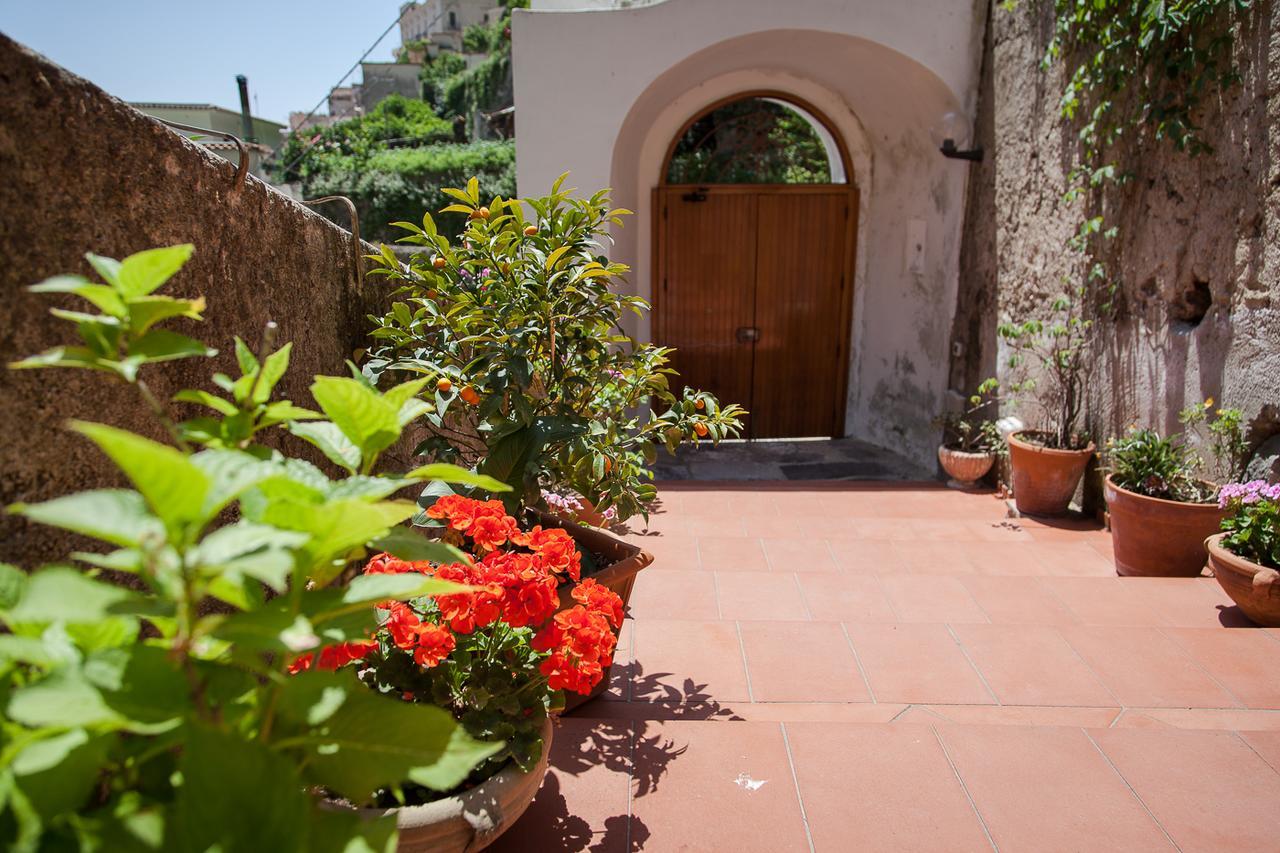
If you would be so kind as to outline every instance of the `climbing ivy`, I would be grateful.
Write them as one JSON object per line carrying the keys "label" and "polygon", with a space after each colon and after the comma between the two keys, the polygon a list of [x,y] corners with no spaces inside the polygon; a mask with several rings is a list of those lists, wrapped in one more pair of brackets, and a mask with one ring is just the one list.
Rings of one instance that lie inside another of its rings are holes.
{"label": "climbing ivy", "polygon": [[1205,95],[1231,88],[1240,78],[1231,61],[1231,13],[1249,9],[1251,0],[1052,0],[1055,14],[1054,32],[1042,64],[1047,68],[1061,63],[1067,71],[1067,83],[1059,105],[1063,119],[1078,125],[1079,158],[1069,177],[1064,201],[1087,200],[1087,214],[1067,244],[1089,260],[1088,282],[1102,286],[1102,308],[1109,311],[1118,283],[1109,277],[1105,261],[1106,244],[1119,233],[1115,224],[1106,220],[1103,194],[1107,187],[1124,185],[1132,176],[1121,161],[1121,143],[1164,140],[1193,156],[1213,150],[1197,118]]}

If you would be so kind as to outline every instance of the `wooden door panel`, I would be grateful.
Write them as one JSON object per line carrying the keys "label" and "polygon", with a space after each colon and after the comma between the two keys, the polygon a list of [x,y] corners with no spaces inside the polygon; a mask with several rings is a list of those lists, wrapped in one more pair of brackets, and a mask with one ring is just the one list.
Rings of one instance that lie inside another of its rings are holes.
{"label": "wooden door panel", "polygon": [[751,409],[752,371],[751,343],[738,341],[737,329],[753,325],[755,280],[756,195],[704,193],[702,201],[686,200],[689,189],[663,189],[659,194],[662,237],[663,278],[657,301],[659,342],[676,349],[671,364],[680,374],[673,391],[683,385],[711,391],[724,403],[737,403]]}
{"label": "wooden door panel", "polygon": [[756,296],[755,326],[760,330],[755,349],[752,393],[753,437],[833,436],[838,432],[840,420],[843,339],[845,335],[845,274],[848,262],[847,251],[854,201],[851,192],[759,195],[757,205]]}

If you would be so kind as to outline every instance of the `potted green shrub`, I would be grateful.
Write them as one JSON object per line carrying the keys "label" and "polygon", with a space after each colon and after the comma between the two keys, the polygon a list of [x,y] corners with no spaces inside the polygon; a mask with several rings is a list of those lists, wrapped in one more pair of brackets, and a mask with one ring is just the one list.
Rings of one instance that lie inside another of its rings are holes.
{"label": "potted green shrub", "polygon": [[1214,499],[1218,487],[1195,476],[1196,461],[1179,438],[1166,438],[1149,429],[1135,429],[1123,438],[1109,441],[1106,457],[1107,473],[1104,492],[1108,507],[1116,569],[1120,575],[1193,577],[1199,575],[1205,564],[1203,540],[1218,529],[1223,513]]}
{"label": "potted green shrub", "polygon": [[[328,810],[316,790],[364,804],[380,789],[409,783],[450,791],[505,744],[476,739],[447,710],[378,693],[347,672],[325,671],[370,651],[369,634],[377,628],[375,602],[466,591],[453,581],[416,574],[363,576],[342,584],[344,568],[373,549],[444,561],[467,558],[457,549],[399,526],[417,511],[413,502],[390,498],[396,491],[439,477],[495,489],[501,485],[454,466],[425,467],[396,477],[372,474],[375,461],[417,409],[415,382],[378,394],[359,380],[319,377],[311,388],[323,414],[271,397],[289,361],[290,346],[253,352],[237,339],[240,377],[214,376],[223,394],[186,390],[179,398],[205,404],[216,416],[178,424],[140,374],[157,362],[215,354],[198,341],[160,327],[170,317],[200,318],[204,303],[155,293],[186,262],[191,246],[175,246],[115,260],[89,255],[103,282],[62,275],[32,289],[81,297],[102,313],[53,310],[74,323],[81,341],[18,362],[17,368],[68,367],[93,369],[132,385],[171,438],[168,445],[99,422],[70,425],[113,461],[129,487],[92,490],[8,508],[32,521],[81,534],[111,550],[74,553],[64,563],[27,572],[0,565],[0,686],[3,750],[0,828],[7,849],[210,850],[386,849],[395,840],[395,821]],[[256,445],[254,433],[278,425],[310,426],[362,473],[334,481],[313,464]],[[296,654],[320,654],[320,666],[291,678],[285,670]],[[94,575],[104,569],[131,577],[128,586],[107,583]]]}
{"label": "potted green shrub", "polygon": [[1049,305],[1049,320],[1032,319],[1021,323],[1002,323],[997,332],[1010,352],[1007,363],[1010,371],[1020,376],[1008,385],[1016,396],[1034,391],[1039,410],[1039,425],[1034,429],[1018,431],[1007,436],[1015,504],[1020,512],[1033,515],[1064,515],[1096,447],[1078,428],[1084,404],[1084,383],[1092,322],[1081,315],[1079,293],[1061,295]]}
{"label": "potted green shrub", "polygon": [[1221,587],[1253,622],[1266,627],[1280,627],[1280,484],[1269,484],[1261,480],[1223,485],[1219,493],[1219,503],[1226,514],[1221,526],[1223,531],[1205,540],[1210,564]]}
{"label": "potted green shrub", "polygon": [[1005,444],[995,423],[990,417],[996,402],[994,395],[998,382],[992,377],[981,383],[976,392],[968,398],[966,407],[962,411],[942,413],[935,422],[943,428],[943,440],[938,449],[939,462],[950,478],[947,486],[959,489],[973,489],[978,481],[987,475]]}
{"label": "potted green shrub", "polygon": [[[420,247],[405,263],[384,246],[370,274],[385,276],[395,287],[390,312],[372,319],[372,342],[361,369],[370,382],[384,383],[393,375],[427,376],[435,387],[418,452],[442,461],[457,462],[511,486],[501,498],[521,525],[554,524],[543,490],[583,497],[597,513],[611,512],[619,522],[646,511],[657,495],[647,466],[659,451],[737,435],[743,409],[691,388],[674,393],[667,349],[635,341],[621,328],[624,314],[642,315],[649,307],[642,298],[617,292],[615,285],[628,269],[604,256],[609,224],[620,225],[627,211],[611,208],[606,191],[581,200],[562,188],[563,175],[546,198],[482,201],[477,182],[445,192],[454,200],[441,213],[464,214],[469,225],[456,241],[440,233],[430,213],[418,223],[395,223],[409,232],[401,241]],[[584,551],[584,572],[628,598],[636,572],[652,561],[644,552],[600,531],[563,522]],[[425,510],[441,495],[431,489],[420,498]]]}

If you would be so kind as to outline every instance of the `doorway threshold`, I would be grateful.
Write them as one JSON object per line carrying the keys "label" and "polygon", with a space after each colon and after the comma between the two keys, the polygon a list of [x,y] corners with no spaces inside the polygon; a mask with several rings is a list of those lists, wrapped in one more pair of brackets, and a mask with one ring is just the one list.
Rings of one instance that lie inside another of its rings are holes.
{"label": "doorway threshold", "polygon": [[936,479],[935,472],[887,449],[854,438],[789,438],[781,439],[725,440],[717,446],[684,447],[673,457],[660,451],[659,459],[651,468],[658,481],[687,480],[718,481],[770,480],[785,481],[846,480],[915,481]]}

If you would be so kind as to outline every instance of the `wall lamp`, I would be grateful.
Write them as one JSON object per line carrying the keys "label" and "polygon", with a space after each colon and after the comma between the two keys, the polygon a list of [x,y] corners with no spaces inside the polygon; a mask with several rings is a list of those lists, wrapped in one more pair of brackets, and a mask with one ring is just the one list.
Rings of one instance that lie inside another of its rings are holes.
{"label": "wall lamp", "polygon": [[959,149],[954,139],[950,138],[945,138],[939,149],[943,156],[952,159],[966,160],[977,162],[982,162],[984,155],[984,151],[980,145],[969,149]]}

